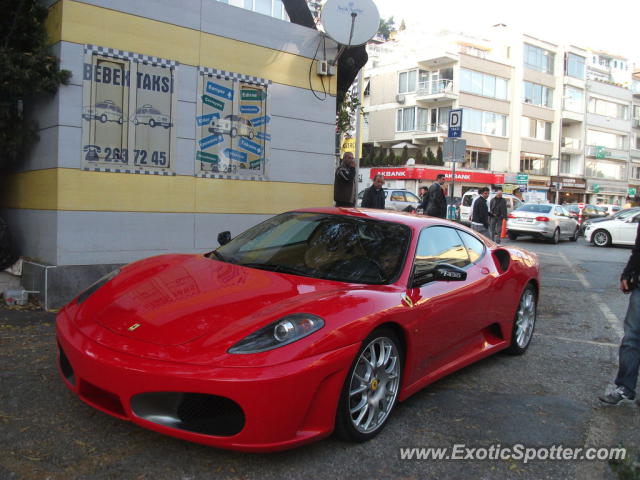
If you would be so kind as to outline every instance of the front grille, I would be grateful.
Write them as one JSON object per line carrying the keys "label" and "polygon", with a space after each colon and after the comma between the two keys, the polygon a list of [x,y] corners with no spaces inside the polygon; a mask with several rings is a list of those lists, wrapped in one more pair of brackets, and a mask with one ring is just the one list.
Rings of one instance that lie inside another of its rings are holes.
{"label": "front grille", "polygon": [[207,435],[226,436],[236,435],[243,429],[245,422],[245,416],[239,405],[232,400],[221,396],[196,393],[168,392],[141,393],[133,397],[131,401],[132,411],[141,418],[159,424],[183,430]]}
{"label": "front grille", "polygon": [[97,406],[110,413],[119,417],[126,418],[126,414],[118,396],[113,393],[96,386],[88,382],[81,380],[80,384],[79,393],[86,401]]}
{"label": "front grille", "polygon": [[69,383],[75,386],[75,377],[73,369],[67,357],[59,343],[58,342],[59,362],[59,366],[62,373]]}

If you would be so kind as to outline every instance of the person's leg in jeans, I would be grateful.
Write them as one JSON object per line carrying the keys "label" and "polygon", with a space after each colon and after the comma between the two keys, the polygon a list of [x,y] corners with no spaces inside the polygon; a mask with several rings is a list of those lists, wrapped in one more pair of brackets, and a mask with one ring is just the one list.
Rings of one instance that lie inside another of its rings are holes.
{"label": "person's leg in jeans", "polygon": [[615,385],[624,387],[631,396],[634,397],[637,382],[640,363],[640,289],[637,288],[632,291],[624,323],[624,334],[619,351],[619,368],[617,376],[615,380]]}

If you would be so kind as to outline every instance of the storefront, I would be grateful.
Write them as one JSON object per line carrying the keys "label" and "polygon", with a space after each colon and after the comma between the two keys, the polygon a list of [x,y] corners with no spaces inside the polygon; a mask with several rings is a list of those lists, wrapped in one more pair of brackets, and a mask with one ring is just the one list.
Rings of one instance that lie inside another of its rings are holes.
{"label": "storefront", "polygon": [[[452,183],[452,170],[439,167],[399,167],[397,168],[370,168],[368,177],[369,181],[366,185],[359,185],[359,190],[368,187],[375,175],[380,174],[384,175],[387,184],[396,188],[404,188],[416,193],[420,186],[428,186],[435,181],[438,174],[445,173],[446,187],[448,189]],[[502,185],[504,182],[504,175],[487,172],[483,172],[463,170],[456,170],[455,177],[454,196],[460,196],[468,190],[495,185]],[[362,178],[368,178],[363,173]]]}
{"label": "storefront", "polygon": [[606,181],[597,179],[588,179],[586,189],[588,196],[588,203],[597,204],[623,205],[626,203],[626,199],[628,192],[628,184],[626,183],[610,181]]}
{"label": "storefront", "polygon": [[586,197],[586,179],[580,178],[553,176],[551,179],[551,184],[549,192],[549,202],[554,203],[557,201],[562,204],[569,203],[585,203]]}

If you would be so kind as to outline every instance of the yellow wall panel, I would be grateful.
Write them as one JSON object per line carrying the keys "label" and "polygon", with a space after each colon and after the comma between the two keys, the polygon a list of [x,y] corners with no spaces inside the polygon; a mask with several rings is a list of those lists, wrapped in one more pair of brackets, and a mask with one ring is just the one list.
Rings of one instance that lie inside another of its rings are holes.
{"label": "yellow wall panel", "polygon": [[333,186],[329,185],[209,179],[186,176],[162,176],[83,171],[72,169],[48,169],[8,175],[0,196],[0,205],[9,208],[78,211],[115,211],[138,212],[272,214],[299,208],[332,205]]}
{"label": "yellow wall panel", "polygon": [[[90,44],[174,60],[186,65],[209,67],[264,78],[286,85],[309,89],[309,69],[310,59],[293,54],[165,23],[70,0],[60,0],[50,10],[50,19],[47,23],[50,40],[54,42],[60,40],[81,44]],[[314,64],[311,77],[314,90],[321,91],[327,90],[332,96],[336,94],[336,77],[326,77],[322,86],[320,78],[315,73],[316,69]]]}

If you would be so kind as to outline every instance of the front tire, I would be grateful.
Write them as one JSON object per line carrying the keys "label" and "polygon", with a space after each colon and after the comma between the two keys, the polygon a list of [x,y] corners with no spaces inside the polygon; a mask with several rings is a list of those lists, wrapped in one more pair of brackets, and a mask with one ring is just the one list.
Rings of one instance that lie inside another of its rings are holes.
{"label": "front tire", "polygon": [[521,297],[514,319],[510,345],[506,352],[513,355],[521,355],[525,353],[530,343],[534,331],[537,314],[537,296],[535,288],[530,283],[525,289]]}
{"label": "front tire", "polygon": [[558,244],[559,242],[560,236],[560,232],[558,228],[557,227],[554,231],[553,235],[550,240],[551,243],[554,244]]}
{"label": "front tire", "polygon": [[611,236],[607,231],[603,230],[598,230],[592,234],[592,241],[595,246],[602,247],[608,247],[611,243]]}
{"label": "front tire", "polygon": [[570,237],[570,241],[575,242],[577,241],[580,233],[580,230],[578,226],[575,231],[573,236]]}
{"label": "front tire", "polygon": [[336,416],[336,434],[345,440],[355,442],[364,442],[373,438],[382,430],[395,406],[400,388],[403,358],[401,345],[395,333],[390,328],[380,328],[367,337],[357,355],[345,380]]}

